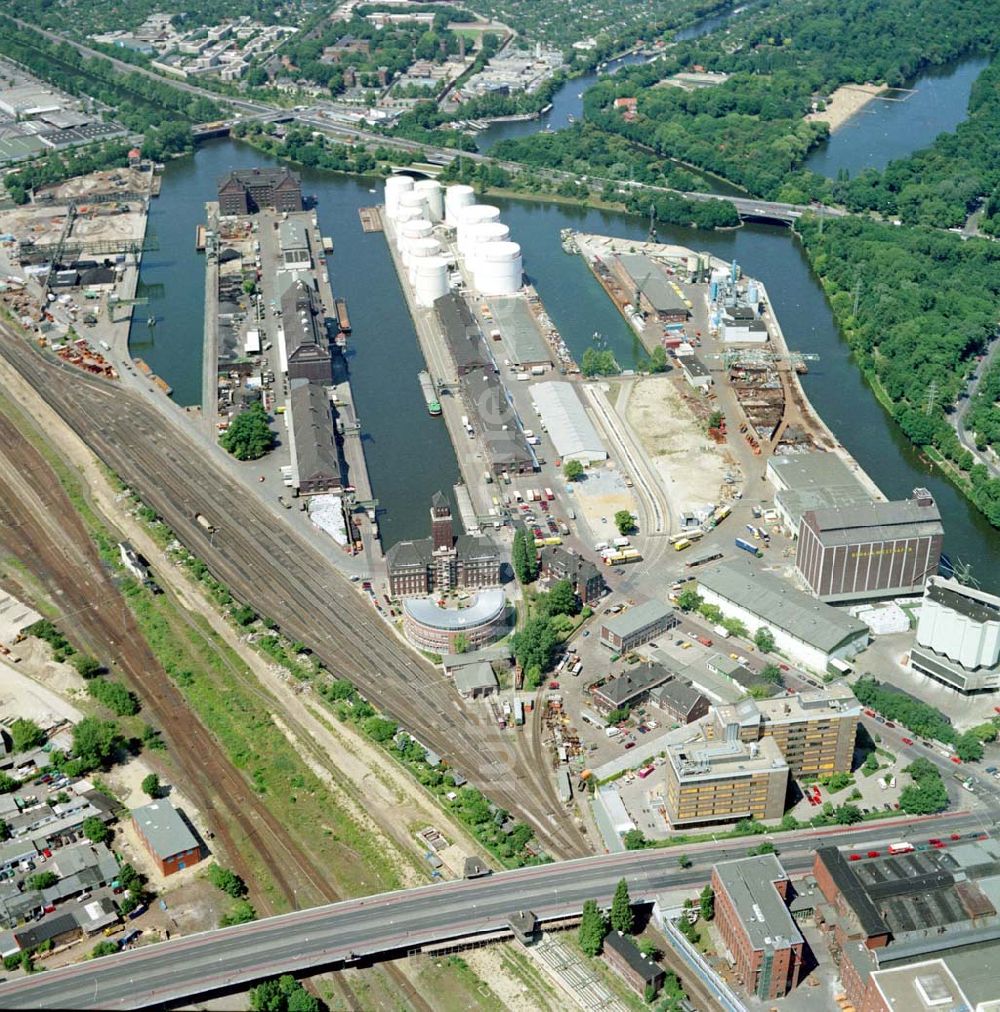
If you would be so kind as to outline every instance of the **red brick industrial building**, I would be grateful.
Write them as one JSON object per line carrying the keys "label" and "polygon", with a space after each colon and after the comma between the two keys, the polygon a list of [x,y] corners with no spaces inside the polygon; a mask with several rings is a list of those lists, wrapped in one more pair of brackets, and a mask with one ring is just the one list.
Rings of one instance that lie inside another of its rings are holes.
{"label": "red brick industrial building", "polygon": [[187,824],[168,801],[159,800],[132,811],[133,825],[148,853],[164,876],[174,874],[199,862],[203,856],[201,845]]}
{"label": "red brick industrial building", "polygon": [[797,986],[802,969],[804,940],[786,905],[790,881],[775,854],[767,854],[717,864],[713,869],[712,884],[715,894],[715,922],[734,962],[736,973],[750,993],[763,1000],[771,1000],[785,996]]}

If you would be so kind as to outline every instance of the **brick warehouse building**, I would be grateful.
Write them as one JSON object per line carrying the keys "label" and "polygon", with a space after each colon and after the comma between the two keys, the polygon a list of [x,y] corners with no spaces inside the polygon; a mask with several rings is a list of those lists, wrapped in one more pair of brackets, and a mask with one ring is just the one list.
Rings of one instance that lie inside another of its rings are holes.
{"label": "brick warehouse building", "polygon": [[297,212],[303,209],[300,176],[286,169],[254,169],[232,171],[219,183],[218,194],[220,215],[243,215],[256,213],[265,207],[270,207],[279,212]]}
{"label": "brick warehouse building", "polygon": [[442,493],[436,492],[432,500],[431,513],[432,538],[398,542],[386,554],[390,593],[394,597],[421,595],[458,588],[477,589],[498,586],[501,582],[502,557],[499,548],[490,537],[454,536],[451,508]]}
{"label": "brick warehouse building", "polygon": [[943,541],[943,528],[940,515],[932,496],[926,489],[917,488],[907,500],[811,510],[803,513],[799,525],[796,567],[814,594],[823,601],[834,602],[921,593],[927,578],[937,572]]}
{"label": "brick warehouse building", "polygon": [[132,814],[133,825],[144,846],[164,876],[168,876],[202,861],[203,854],[201,845],[175,808],[167,800],[159,800],[134,810]]}
{"label": "brick warehouse building", "polygon": [[803,963],[804,940],[787,906],[789,879],[777,857],[773,853],[718,863],[713,869],[711,882],[715,895],[715,922],[735,965],[736,972],[748,990],[761,1000],[772,1000],[785,996],[798,985]]}

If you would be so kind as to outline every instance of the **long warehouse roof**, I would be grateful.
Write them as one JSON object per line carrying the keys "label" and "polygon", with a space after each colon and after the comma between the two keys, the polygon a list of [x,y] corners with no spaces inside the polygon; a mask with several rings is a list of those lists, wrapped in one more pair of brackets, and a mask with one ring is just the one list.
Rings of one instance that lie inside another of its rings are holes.
{"label": "long warehouse roof", "polygon": [[604,460],[608,455],[573,385],[563,381],[546,381],[532,386],[531,394],[534,405],[545,426],[559,456],[564,459],[577,459],[587,463]]}
{"label": "long warehouse roof", "polygon": [[775,575],[752,565],[749,560],[733,559],[698,573],[699,585],[766,621],[770,625],[785,631],[801,641],[823,651],[830,652],[865,633],[867,628],[863,623],[847,614],[800,591]]}

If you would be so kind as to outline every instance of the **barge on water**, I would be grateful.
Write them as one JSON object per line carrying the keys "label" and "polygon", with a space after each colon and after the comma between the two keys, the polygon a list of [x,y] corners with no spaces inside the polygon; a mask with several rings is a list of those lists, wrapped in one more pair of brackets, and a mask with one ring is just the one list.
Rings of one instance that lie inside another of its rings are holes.
{"label": "barge on water", "polygon": [[195,248],[196,252],[204,252],[206,248],[207,234],[206,225],[200,224],[196,226],[196,233]]}
{"label": "barge on water", "polygon": [[351,327],[346,300],[342,298],[335,298],[335,305],[339,329],[342,333],[347,334],[351,332]]}
{"label": "barge on water", "polygon": [[427,371],[422,371],[417,375],[429,414],[436,417],[442,415],[442,408],[437,396],[432,379]]}

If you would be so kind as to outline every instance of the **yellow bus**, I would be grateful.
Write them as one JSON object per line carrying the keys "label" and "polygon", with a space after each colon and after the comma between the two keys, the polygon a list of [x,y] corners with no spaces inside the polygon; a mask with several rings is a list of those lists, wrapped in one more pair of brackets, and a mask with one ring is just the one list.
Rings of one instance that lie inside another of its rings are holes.
{"label": "yellow bus", "polygon": [[692,541],[687,538],[683,538],[675,542],[673,546],[675,551],[681,551],[688,548],[692,545]]}

